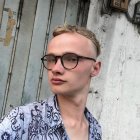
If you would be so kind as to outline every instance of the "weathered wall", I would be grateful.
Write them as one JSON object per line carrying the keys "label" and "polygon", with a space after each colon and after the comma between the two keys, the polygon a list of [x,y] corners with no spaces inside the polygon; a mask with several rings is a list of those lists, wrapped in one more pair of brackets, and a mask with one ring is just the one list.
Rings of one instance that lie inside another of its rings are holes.
{"label": "weathered wall", "polygon": [[[91,87],[91,92],[88,99],[88,106],[90,109],[100,121],[103,131],[103,140],[140,140],[140,34],[138,34],[137,27],[130,23],[126,18],[124,13],[115,12],[111,15],[103,15],[102,17],[100,13],[101,9],[102,1],[95,0],[91,0],[87,26],[97,34],[97,36],[101,43],[102,49],[102,54],[99,59],[102,61],[102,68],[101,72],[99,76],[93,80]],[[133,10],[134,4],[139,0],[132,0],[129,6],[129,9]]]}

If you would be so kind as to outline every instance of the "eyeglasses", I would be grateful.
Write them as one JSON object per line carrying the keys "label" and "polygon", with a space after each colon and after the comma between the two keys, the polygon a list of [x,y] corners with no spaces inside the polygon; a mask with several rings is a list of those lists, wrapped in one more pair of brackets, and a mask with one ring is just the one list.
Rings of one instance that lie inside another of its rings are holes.
{"label": "eyeglasses", "polygon": [[96,62],[96,59],[88,57],[80,56],[74,53],[66,53],[61,56],[56,56],[52,54],[45,55],[45,56],[41,58],[42,62],[44,66],[47,70],[52,70],[52,69],[55,65],[56,64],[58,59],[60,58],[61,63],[64,68],[68,70],[74,69],[78,64],[78,63],[80,59],[84,59],[91,60]]}

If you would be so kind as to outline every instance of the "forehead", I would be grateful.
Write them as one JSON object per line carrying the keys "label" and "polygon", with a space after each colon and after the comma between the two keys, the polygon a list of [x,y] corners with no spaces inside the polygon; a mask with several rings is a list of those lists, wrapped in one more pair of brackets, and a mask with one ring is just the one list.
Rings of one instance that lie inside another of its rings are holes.
{"label": "forehead", "polygon": [[83,55],[95,55],[95,50],[91,41],[87,38],[77,33],[64,33],[55,37],[49,42],[47,50],[47,53],[53,53],[59,55],[60,55],[67,52],[71,52]]}

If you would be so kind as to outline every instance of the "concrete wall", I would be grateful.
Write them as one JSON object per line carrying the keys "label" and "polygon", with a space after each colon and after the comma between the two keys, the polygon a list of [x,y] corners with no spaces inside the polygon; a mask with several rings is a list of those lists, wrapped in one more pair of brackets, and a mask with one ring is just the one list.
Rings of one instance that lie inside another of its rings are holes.
{"label": "concrete wall", "polygon": [[[114,12],[110,15],[105,14],[101,16],[102,1],[95,0],[91,0],[87,26],[93,31],[97,34],[97,37],[100,41],[102,48],[102,53],[99,59],[102,61],[102,69],[100,75],[94,79],[93,79],[91,87],[91,93],[89,94],[88,103],[87,105],[96,117],[100,121],[103,131],[103,140],[140,140],[140,35],[138,32],[137,26],[130,23],[127,19],[124,13],[118,12]],[[131,15],[134,9],[134,5],[139,0],[133,0],[129,5],[129,11]]]}

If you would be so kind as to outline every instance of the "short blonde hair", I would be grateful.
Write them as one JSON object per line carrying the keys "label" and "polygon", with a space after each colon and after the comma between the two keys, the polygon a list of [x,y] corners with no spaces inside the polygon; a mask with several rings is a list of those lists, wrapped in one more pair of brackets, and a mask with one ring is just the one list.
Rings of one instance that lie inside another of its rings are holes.
{"label": "short blonde hair", "polygon": [[55,37],[64,33],[77,33],[91,40],[93,44],[94,44],[96,48],[95,47],[96,51],[98,57],[100,53],[101,53],[99,41],[97,40],[95,34],[91,31],[84,27],[69,25],[60,25],[62,26],[58,26],[54,29],[53,33],[53,37]]}

